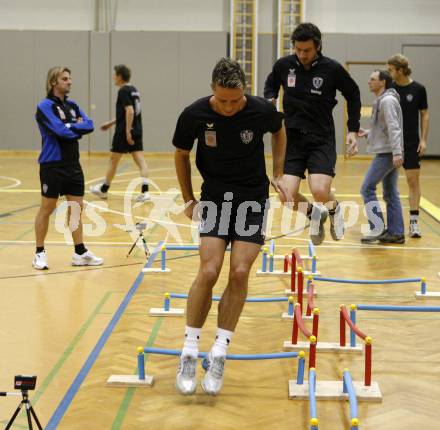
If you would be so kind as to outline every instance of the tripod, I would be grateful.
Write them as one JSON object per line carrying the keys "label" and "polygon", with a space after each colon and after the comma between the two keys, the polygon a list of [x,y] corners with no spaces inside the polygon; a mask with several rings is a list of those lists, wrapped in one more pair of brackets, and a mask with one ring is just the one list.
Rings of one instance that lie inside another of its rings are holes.
{"label": "tripod", "polygon": [[128,258],[129,256],[137,244],[140,238],[142,241],[144,250],[147,260],[149,256],[149,250],[143,234],[143,230],[146,226],[147,225],[141,223],[137,223],[136,225],[136,229],[137,229],[139,233],[138,236],[132,245],[127,255]]}
{"label": "tripod", "polygon": [[[41,425],[33,408],[29,399],[28,390],[21,390],[22,399],[10,420],[4,430],[9,430],[13,423],[16,418],[24,405],[26,407],[26,411],[29,430],[33,430],[32,420],[32,416],[39,430],[43,430]],[[17,396],[21,395],[17,393],[7,392],[0,392],[0,396],[6,396],[10,395]]]}

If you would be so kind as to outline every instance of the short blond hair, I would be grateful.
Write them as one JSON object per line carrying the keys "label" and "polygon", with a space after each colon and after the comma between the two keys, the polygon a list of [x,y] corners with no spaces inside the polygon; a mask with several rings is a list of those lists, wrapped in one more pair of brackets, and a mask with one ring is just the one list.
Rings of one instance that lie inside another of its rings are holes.
{"label": "short blond hair", "polygon": [[394,55],[388,59],[387,64],[394,66],[397,70],[402,69],[403,75],[407,76],[411,75],[412,71],[410,67],[409,66],[409,61],[407,57],[402,54],[396,54]]}
{"label": "short blond hair", "polygon": [[59,77],[62,73],[67,72],[71,75],[71,71],[68,67],[64,66],[57,66],[50,68],[47,74],[46,87],[46,91],[48,95],[53,89]]}

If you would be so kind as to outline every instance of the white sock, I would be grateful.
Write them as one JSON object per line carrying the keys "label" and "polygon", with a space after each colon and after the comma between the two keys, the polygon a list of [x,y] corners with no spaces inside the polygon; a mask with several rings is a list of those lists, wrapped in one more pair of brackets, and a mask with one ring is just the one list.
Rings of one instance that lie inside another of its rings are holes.
{"label": "white sock", "polygon": [[216,357],[221,356],[226,356],[228,347],[234,333],[234,332],[218,328],[217,330],[215,342],[211,350],[212,354]]}
{"label": "white sock", "polygon": [[199,350],[198,345],[200,336],[201,328],[197,328],[185,326],[185,336],[184,345],[182,351],[182,356],[190,356],[194,358],[197,358]]}

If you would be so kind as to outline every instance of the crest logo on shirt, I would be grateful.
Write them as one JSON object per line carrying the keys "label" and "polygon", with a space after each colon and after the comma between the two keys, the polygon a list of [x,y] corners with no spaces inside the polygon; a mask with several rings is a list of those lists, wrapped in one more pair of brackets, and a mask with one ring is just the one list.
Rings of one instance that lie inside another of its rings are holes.
{"label": "crest logo on shirt", "polygon": [[411,102],[413,99],[413,95],[411,94],[407,94],[406,98],[408,102]]}
{"label": "crest logo on shirt", "polygon": [[312,81],[313,85],[316,89],[318,89],[322,86],[323,82],[323,78],[319,77],[314,77]]}
{"label": "crest logo on shirt", "polygon": [[243,143],[248,144],[252,141],[253,137],[253,131],[251,130],[242,130],[240,133],[241,141],[242,139]]}
{"label": "crest logo on shirt", "polygon": [[209,129],[213,129],[214,125],[214,123],[206,123],[207,128]]}

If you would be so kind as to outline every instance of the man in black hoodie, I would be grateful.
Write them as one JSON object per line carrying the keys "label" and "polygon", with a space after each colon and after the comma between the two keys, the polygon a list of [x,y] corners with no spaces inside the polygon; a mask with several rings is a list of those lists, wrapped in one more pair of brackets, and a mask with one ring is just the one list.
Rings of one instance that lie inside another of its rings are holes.
{"label": "man in black hoodie", "polygon": [[[331,225],[330,231],[333,239],[338,240],[342,237],[344,229],[341,209],[331,189],[332,180],[335,175],[336,153],[335,130],[332,112],[337,103],[336,90],[341,92],[348,104],[348,130],[346,142],[349,155],[355,147],[357,133],[359,129],[360,111],[361,105],[359,88],[342,65],[334,60],[322,55],[321,32],[313,23],[303,23],[296,27],[291,38],[296,53],[277,60],[265,83],[264,96],[275,104],[281,85],[284,89],[283,106],[287,136],[287,146],[284,173],[284,185],[295,202],[295,210],[300,202],[307,202],[306,214],[311,221],[311,239],[315,245],[322,243],[325,234],[323,225],[327,217],[327,209],[318,203],[324,204],[329,210]],[[299,192],[300,183],[308,170],[308,183],[316,204],[312,205]]]}

